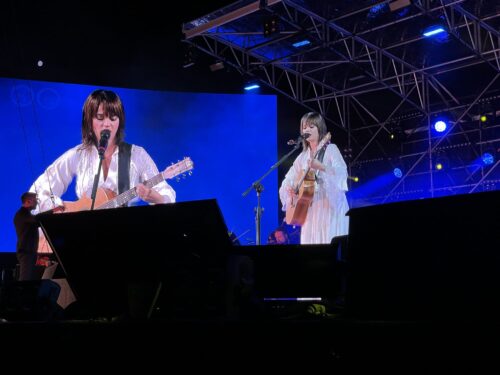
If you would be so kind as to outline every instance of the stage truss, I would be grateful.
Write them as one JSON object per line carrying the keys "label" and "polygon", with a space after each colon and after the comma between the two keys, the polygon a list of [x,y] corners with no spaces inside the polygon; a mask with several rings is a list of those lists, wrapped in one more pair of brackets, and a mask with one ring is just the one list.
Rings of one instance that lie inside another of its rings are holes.
{"label": "stage truss", "polygon": [[[329,126],[344,142],[340,146],[349,165],[351,188],[360,192],[352,196],[355,205],[500,189],[500,6],[497,1],[474,0],[405,0],[387,1],[265,0],[259,1],[243,0],[183,25],[186,46],[200,50],[238,71],[246,78],[258,80],[310,110],[322,113],[328,121]],[[432,129],[433,120],[445,114],[450,122],[446,135],[436,135]],[[440,24],[446,32],[428,39],[422,35],[425,29]],[[480,157],[487,151],[493,156],[493,163],[485,164]],[[394,167],[401,167],[402,177],[389,178]],[[437,161],[442,161],[443,169],[438,171],[435,167]],[[480,120],[481,114],[487,116],[485,123]]]}

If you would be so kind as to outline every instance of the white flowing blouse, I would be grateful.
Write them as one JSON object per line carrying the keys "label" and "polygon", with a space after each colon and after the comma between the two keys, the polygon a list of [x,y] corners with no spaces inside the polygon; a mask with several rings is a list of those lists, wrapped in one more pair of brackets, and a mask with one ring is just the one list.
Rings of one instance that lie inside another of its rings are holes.
{"label": "white flowing blouse", "polygon": [[[35,213],[46,211],[63,204],[61,197],[65,192],[72,181],[76,176],[76,193],[79,199],[84,195],[91,196],[94,177],[96,175],[99,163],[98,150],[94,147],[83,148],[81,144],[67,151],[50,165],[31,187],[30,191],[37,193],[40,201],[39,206]],[[130,188],[134,187],[159,174],[158,168],[147,152],[140,146],[132,145],[130,167]],[[106,180],[101,171],[98,187],[108,189],[118,193],[118,146],[113,153]],[[152,188],[163,196],[165,203],[175,202],[176,194],[172,187],[164,180]],[[135,198],[131,202],[139,200],[139,198]],[[51,190],[53,194],[53,200],[51,196]]]}
{"label": "white flowing blouse", "polygon": [[[326,148],[323,160],[325,171],[316,171],[316,179],[313,200],[308,210],[305,222],[301,229],[301,244],[330,244],[333,237],[349,234],[349,220],[346,214],[349,209],[346,193],[347,189],[347,168],[339,149],[335,144],[329,144]],[[287,211],[288,200],[287,187],[295,188],[299,178],[305,173],[312,157],[309,147],[298,155],[282,183],[279,192],[283,211]]]}

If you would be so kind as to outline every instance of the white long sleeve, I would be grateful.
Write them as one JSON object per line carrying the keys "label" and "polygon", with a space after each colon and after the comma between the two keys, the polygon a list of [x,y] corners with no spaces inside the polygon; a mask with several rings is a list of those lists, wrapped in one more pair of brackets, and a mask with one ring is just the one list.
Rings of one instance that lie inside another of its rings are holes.
{"label": "white long sleeve", "polygon": [[[326,149],[323,160],[326,170],[317,172],[317,175],[312,203],[308,210],[305,222],[301,229],[301,244],[313,244],[330,243],[333,237],[347,234],[349,225],[348,217],[346,215],[349,208],[346,196],[347,186],[347,167],[337,146],[333,144],[329,144]],[[302,152],[295,160],[292,166],[286,175],[283,181],[279,192],[284,211],[286,211],[289,202],[287,202],[288,196],[286,190],[287,187],[294,187],[298,182],[298,178],[304,174],[308,167],[311,158],[309,150]]]}
{"label": "white long sleeve", "polygon": [[[72,180],[76,177],[76,194],[80,199],[84,194],[90,197],[93,185],[94,176],[96,175],[99,162],[98,153],[96,147],[86,148],[79,145],[67,151],[52,163],[31,187],[30,191],[37,192],[40,203],[38,211],[42,212],[62,204],[62,196],[66,191]],[[140,146],[132,145],[130,167],[130,188],[159,174],[158,169],[149,154]],[[106,180],[101,172],[98,187],[108,189],[118,193],[118,147],[112,156]],[[172,187],[167,182],[163,181],[153,188],[166,199],[164,203],[175,202],[176,194]],[[51,191],[53,195],[51,199]]]}

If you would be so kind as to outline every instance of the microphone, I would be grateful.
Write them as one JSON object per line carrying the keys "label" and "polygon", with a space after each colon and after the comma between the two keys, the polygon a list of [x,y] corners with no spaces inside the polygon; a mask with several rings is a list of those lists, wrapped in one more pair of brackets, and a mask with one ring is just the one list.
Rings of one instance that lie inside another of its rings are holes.
{"label": "microphone", "polygon": [[287,141],[287,145],[294,145],[298,144],[303,140],[307,139],[310,135],[310,133],[305,133],[301,135],[295,140],[291,139],[292,140]]}
{"label": "microphone", "polygon": [[106,129],[103,129],[100,134],[100,138],[98,148],[98,152],[99,156],[103,157],[105,151],[107,147],[109,138],[110,136],[110,130]]}

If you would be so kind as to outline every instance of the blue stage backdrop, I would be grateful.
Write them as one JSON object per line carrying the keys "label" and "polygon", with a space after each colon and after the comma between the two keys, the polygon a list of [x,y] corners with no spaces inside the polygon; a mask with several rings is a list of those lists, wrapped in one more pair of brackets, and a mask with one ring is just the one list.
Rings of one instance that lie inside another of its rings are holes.
{"label": "blue stage backdrop", "polygon": [[[118,92],[124,104],[126,113],[126,141],[145,147],[161,170],[186,156],[191,157],[194,163],[193,175],[179,181],[168,180],[177,193],[177,201],[185,201],[216,198],[220,206],[229,230],[240,236],[241,245],[255,244],[255,221],[254,208],[257,204],[257,197],[254,191],[242,198],[242,193],[277,161],[277,101],[274,95],[237,95],[169,92],[116,88],[105,88]],[[65,151],[81,142],[81,112],[84,101],[90,92],[99,87],[81,85],[8,79],[0,79],[0,118],[2,123],[3,135],[0,139],[0,154],[3,166],[3,207],[0,213],[0,251],[7,252],[15,251],[16,238],[12,217],[21,204],[20,196],[44,170],[51,163]],[[278,224],[278,189],[277,172],[273,171],[263,182],[262,205],[266,210],[262,218],[261,240],[264,244],[267,236]],[[65,200],[76,200],[73,183],[63,198]]]}

